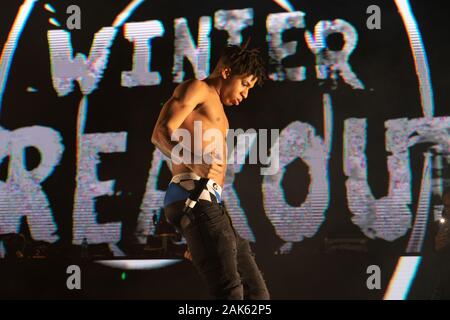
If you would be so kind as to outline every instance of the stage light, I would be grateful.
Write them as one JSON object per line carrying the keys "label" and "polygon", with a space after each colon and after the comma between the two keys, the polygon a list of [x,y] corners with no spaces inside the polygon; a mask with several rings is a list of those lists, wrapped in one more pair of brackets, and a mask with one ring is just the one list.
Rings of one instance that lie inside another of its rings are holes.
{"label": "stage light", "polygon": [[404,256],[400,257],[393,275],[389,283],[388,288],[384,296],[384,300],[403,300],[407,299],[410,289],[413,283],[420,265],[422,257],[420,256]]}
{"label": "stage light", "polygon": [[130,259],[126,259],[122,260],[99,260],[95,262],[109,267],[116,268],[126,270],[147,270],[163,268],[180,262],[183,260],[181,259],[152,259],[144,260],[140,259],[136,260]]}

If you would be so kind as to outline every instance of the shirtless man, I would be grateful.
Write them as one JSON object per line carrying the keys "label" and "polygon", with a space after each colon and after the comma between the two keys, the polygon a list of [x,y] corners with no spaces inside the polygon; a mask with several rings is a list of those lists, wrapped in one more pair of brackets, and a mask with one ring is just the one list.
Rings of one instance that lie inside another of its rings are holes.
{"label": "shirtless man", "polygon": [[[152,141],[161,152],[171,159],[173,177],[167,189],[164,201],[164,212],[167,220],[177,228],[186,239],[191,259],[197,270],[205,281],[212,296],[217,299],[270,299],[266,285],[252,253],[248,241],[240,237],[234,228],[221,198],[221,194],[225,179],[227,154],[226,139],[228,121],[223,106],[239,105],[248,95],[249,91],[256,84],[262,85],[265,75],[265,70],[258,50],[243,48],[236,46],[228,46],[224,51],[216,67],[209,77],[204,80],[188,80],[179,85],[162,109],[153,132]],[[210,179],[193,210],[195,221],[182,213],[189,192],[194,189],[201,177]],[[203,133],[211,129],[220,132],[220,141],[211,141],[204,138]],[[190,141],[172,141],[171,137],[179,137],[180,132],[189,133]],[[182,154],[173,152],[178,143],[183,143]],[[204,157],[204,152],[212,149],[209,160]],[[201,123],[201,134],[199,138],[196,128]],[[200,139],[200,149],[194,141]],[[201,157],[199,161],[194,161],[194,156]]]}

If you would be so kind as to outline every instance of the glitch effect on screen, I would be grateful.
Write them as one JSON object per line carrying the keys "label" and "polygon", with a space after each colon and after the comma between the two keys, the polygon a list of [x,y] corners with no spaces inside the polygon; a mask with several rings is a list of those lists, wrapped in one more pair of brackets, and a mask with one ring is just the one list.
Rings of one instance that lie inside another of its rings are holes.
{"label": "glitch effect on screen", "polygon": [[[287,1],[268,1],[267,6],[258,6],[256,1],[231,1],[225,8],[210,6],[200,11],[152,7],[148,0],[122,1],[106,8],[98,22],[84,25],[90,4],[81,5],[81,26],[73,28],[65,7],[59,2],[27,0],[11,12],[15,17],[9,32],[3,32],[0,66],[0,235],[16,234],[28,227],[31,239],[51,244],[63,242],[79,246],[85,243],[107,245],[113,256],[130,255],[121,244],[130,237],[143,244],[158,231],[171,161],[150,143],[151,130],[170,89],[190,78],[205,79],[211,72],[221,48],[228,44],[242,45],[247,39],[262,49],[270,61],[268,80],[262,89],[255,89],[245,106],[234,109],[236,122],[230,121],[230,128],[245,127],[238,133],[229,157],[246,160],[229,164],[222,196],[237,230],[243,238],[257,243],[268,234],[283,243],[278,252],[289,254],[306,239],[342,232],[338,236],[392,242],[406,237],[407,246],[398,254],[421,252],[429,222],[442,219],[438,204],[432,201],[435,194],[441,194],[447,180],[435,170],[445,170],[450,161],[450,116],[435,116],[433,92],[426,53],[414,15],[407,0],[394,0],[389,8],[396,16],[379,31],[369,29],[359,16],[346,15],[338,9],[335,15],[321,14],[319,5],[308,7],[299,2],[294,6]],[[370,53],[374,46],[383,46],[396,43],[390,50],[405,60],[397,66],[382,61],[384,54]],[[391,96],[392,91],[408,101],[404,104]],[[6,248],[0,237],[0,254],[4,256]],[[321,1],[329,13],[334,4]],[[275,164],[277,169],[266,174],[261,173]],[[398,74],[405,79],[403,86],[396,81]],[[337,36],[337,47],[331,44]]]}

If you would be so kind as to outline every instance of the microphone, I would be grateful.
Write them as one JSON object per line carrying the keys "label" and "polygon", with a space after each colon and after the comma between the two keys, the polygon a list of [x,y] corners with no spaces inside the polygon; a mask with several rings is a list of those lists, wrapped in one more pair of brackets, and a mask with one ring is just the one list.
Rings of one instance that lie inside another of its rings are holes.
{"label": "microphone", "polygon": [[183,209],[183,213],[188,215],[191,220],[194,218],[192,214],[192,211],[195,206],[199,200],[200,196],[204,189],[206,189],[208,183],[210,179],[206,178],[200,178],[196,186],[190,193],[189,197],[186,199],[185,206]]}

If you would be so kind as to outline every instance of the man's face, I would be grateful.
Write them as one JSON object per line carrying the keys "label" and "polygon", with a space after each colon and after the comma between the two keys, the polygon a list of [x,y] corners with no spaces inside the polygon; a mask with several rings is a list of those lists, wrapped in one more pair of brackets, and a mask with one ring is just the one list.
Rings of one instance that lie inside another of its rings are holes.
{"label": "man's face", "polygon": [[242,101],[248,97],[249,90],[253,88],[257,81],[256,77],[252,75],[232,75],[223,80],[223,84],[221,90],[221,100],[224,105],[228,106],[235,105],[239,105]]}

